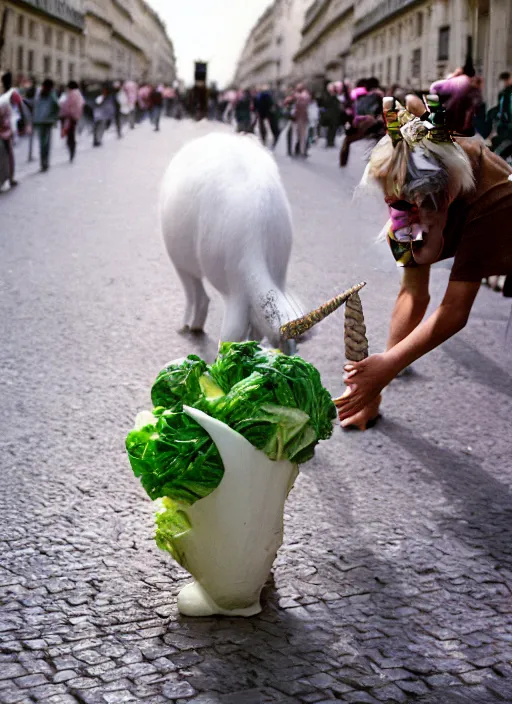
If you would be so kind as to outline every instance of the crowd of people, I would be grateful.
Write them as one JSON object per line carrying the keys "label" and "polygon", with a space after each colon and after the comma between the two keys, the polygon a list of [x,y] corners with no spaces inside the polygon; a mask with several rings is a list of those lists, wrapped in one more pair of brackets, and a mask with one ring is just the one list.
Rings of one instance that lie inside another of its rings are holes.
{"label": "crowd of people", "polygon": [[43,173],[50,167],[52,136],[55,128],[60,124],[60,137],[66,141],[70,162],[74,160],[76,154],[77,132],[88,126],[91,134],[93,147],[101,146],[105,131],[113,126],[121,139],[125,127],[133,128],[148,116],[157,132],[160,128],[161,114],[173,115],[180,98],[175,88],[164,85],[138,84],[131,80],[107,82],[100,86],[79,85],[76,81],[70,81],[67,86],[57,89],[52,78],[46,78],[39,87],[31,80],[22,81],[19,86],[14,86],[11,72],[6,72],[2,77],[2,92],[0,96],[0,189],[7,180],[13,189],[18,183],[15,177],[15,158],[14,143],[19,135],[38,135],[40,168]]}
{"label": "crowd of people", "polygon": [[[226,91],[210,105],[209,115],[228,122],[235,121],[237,132],[258,132],[265,145],[270,131],[274,148],[282,130],[287,131],[287,151],[290,156],[307,157],[310,145],[324,138],[326,148],[334,148],[337,134],[342,136],[339,158],[340,168],[347,165],[351,143],[366,138],[380,138],[386,132],[382,114],[382,100],[385,95],[392,96],[403,102],[406,94],[414,92],[398,85],[383,87],[376,77],[361,78],[353,85],[349,80],[326,83],[323,93],[314,94],[302,83],[290,88],[285,95],[271,91],[267,85],[252,89]],[[507,71],[500,75],[501,88],[497,104],[488,110],[482,95],[482,79],[476,75],[472,62],[468,61],[464,67],[458,69],[445,80],[435,82],[431,87],[432,91],[439,94],[446,105],[452,124],[456,124],[460,134],[468,135],[478,133],[486,140],[494,151],[505,159],[512,159],[512,77]]]}

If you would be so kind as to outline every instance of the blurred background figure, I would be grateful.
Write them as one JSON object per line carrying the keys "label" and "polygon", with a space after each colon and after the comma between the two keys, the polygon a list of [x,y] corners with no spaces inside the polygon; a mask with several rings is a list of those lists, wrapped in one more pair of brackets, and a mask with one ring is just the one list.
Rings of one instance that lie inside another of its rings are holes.
{"label": "blurred background figure", "polygon": [[240,92],[237,100],[235,106],[236,131],[240,133],[251,133],[254,131],[253,116],[253,104],[250,91],[246,89]]}
{"label": "blurred background figure", "polygon": [[297,133],[298,147],[298,154],[303,157],[307,157],[307,138],[309,121],[308,110],[311,100],[311,95],[302,83],[297,84],[294,101],[295,105],[295,121]]}
{"label": "blurred background figure", "polygon": [[508,72],[502,72],[499,77],[502,86],[498,96],[498,104],[489,111],[489,121],[493,132],[491,142],[493,151],[504,159],[508,160],[512,160],[512,75]]}
{"label": "blurred background figure", "polygon": [[105,130],[107,129],[115,118],[116,109],[113,94],[108,84],[104,84],[100,95],[96,98],[93,110],[93,146],[97,147],[101,146]]}
{"label": "blurred background figure", "polygon": [[137,123],[141,122],[146,116],[150,108],[150,97],[152,89],[150,85],[146,84],[142,84],[138,89],[137,104]]}
{"label": "blurred background figure", "polygon": [[3,91],[0,97],[0,138],[2,141],[3,152],[0,158],[4,167],[0,166],[0,188],[8,179],[11,187],[15,187],[18,183],[15,178],[15,166],[14,143],[16,128],[16,114],[22,110],[22,99],[19,93],[12,85],[12,73],[6,72],[1,78]]}
{"label": "blurred background figure", "polygon": [[41,171],[44,172],[49,169],[49,165],[51,146],[51,139],[52,131],[58,119],[60,108],[56,93],[55,93],[53,80],[46,78],[43,82],[41,89],[35,103],[33,121],[38,133],[40,150],[40,163]]}
{"label": "blurred background figure", "polygon": [[122,138],[122,128],[125,117],[128,113],[127,107],[128,107],[127,97],[122,87],[122,83],[116,80],[113,84],[113,90],[112,94],[115,112],[115,124],[118,138]]}
{"label": "blurred background figure", "polygon": [[348,161],[351,143],[367,137],[380,138],[385,132],[385,128],[382,113],[382,106],[383,92],[376,77],[360,80],[350,96],[353,101],[353,117],[351,127],[345,130],[345,136],[340,150],[339,161],[340,167],[345,167]]}
{"label": "blurred background figure", "polygon": [[276,103],[268,85],[263,85],[257,94],[254,103],[254,108],[256,113],[261,141],[266,146],[267,132],[267,123],[273,136],[273,149],[276,145],[280,134],[279,126],[279,122]]}
{"label": "blurred background figure", "polygon": [[308,107],[308,127],[307,148],[316,143],[318,137],[318,133],[320,114],[320,110],[318,100],[313,96]]}
{"label": "blurred background figure", "polygon": [[154,126],[154,131],[159,131],[160,127],[160,121],[162,112],[163,104],[162,86],[153,86],[150,93],[149,100],[149,106],[151,118],[151,121]]}
{"label": "blurred background figure", "polygon": [[335,146],[335,138],[340,125],[341,119],[340,103],[336,94],[335,86],[332,82],[327,84],[325,94],[322,100],[322,115],[321,124],[326,130],[326,148],[331,148]]}
{"label": "blurred background figure", "polygon": [[431,93],[437,93],[447,112],[447,125],[448,129],[465,136],[475,135],[474,118],[476,112],[483,102],[481,87],[481,79],[476,78],[476,74],[471,57],[468,55],[464,67],[457,69],[445,79],[433,83],[430,88]]}
{"label": "blurred background figure", "polygon": [[136,117],[136,107],[137,103],[138,87],[136,82],[132,80],[126,80],[123,85],[123,89],[125,93],[127,101],[127,112],[130,129],[134,129]]}
{"label": "blurred background figure", "polygon": [[73,162],[76,151],[76,133],[77,125],[82,116],[85,102],[78,85],[75,81],[70,81],[67,87],[67,91],[64,99],[60,104],[60,117],[62,121],[62,128],[61,133],[63,138],[66,137],[66,142],[71,162]]}

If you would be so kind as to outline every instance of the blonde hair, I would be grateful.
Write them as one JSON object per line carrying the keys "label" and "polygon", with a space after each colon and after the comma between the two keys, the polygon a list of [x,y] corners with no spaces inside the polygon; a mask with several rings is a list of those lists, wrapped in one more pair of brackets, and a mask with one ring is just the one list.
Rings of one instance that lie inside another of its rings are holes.
{"label": "blonde hair", "polygon": [[403,139],[394,146],[390,137],[386,135],[377,144],[372,151],[369,162],[366,168],[360,186],[369,186],[372,182],[378,184],[386,198],[394,199],[400,197],[406,182],[409,157],[412,150],[420,149],[424,151],[425,155],[436,162],[447,172],[447,194],[448,202],[452,202],[457,197],[474,189],[475,183],[470,160],[460,145],[454,142],[436,142],[426,137],[422,138],[412,147]]}

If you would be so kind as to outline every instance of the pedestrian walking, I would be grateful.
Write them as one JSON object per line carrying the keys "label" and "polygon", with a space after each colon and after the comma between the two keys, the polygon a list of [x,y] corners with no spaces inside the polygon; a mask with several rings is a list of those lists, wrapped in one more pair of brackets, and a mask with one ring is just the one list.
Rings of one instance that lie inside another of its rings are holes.
{"label": "pedestrian walking", "polygon": [[359,82],[352,94],[354,100],[352,125],[345,132],[345,136],[340,150],[339,159],[339,167],[345,167],[348,161],[350,149],[350,145],[354,142],[370,136],[380,137],[383,133],[384,125],[382,118],[382,101],[383,93],[377,78],[372,77]]}
{"label": "pedestrian walking", "polygon": [[474,122],[474,117],[483,100],[480,86],[481,82],[474,69],[472,60],[469,55],[463,68],[459,68],[445,79],[434,82],[430,88],[430,92],[438,94],[446,109],[448,128],[466,136],[471,136],[475,135]]}
{"label": "pedestrian walking", "polygon": [[68,83],[66,96],[60,105],[60,115],[62,122],[61,136],[65,138],[70,158],[70,162],[73,162],[76,151],[76,135],[77,125],[82,116],[85,102],[77,84],[74,80]]}
{"label": "pedestrian walking", "polygon": [[261,141],[266,146],[267,132],[267,123],[273,136],[273,143],[272,147],[274,148],[278,140],[280,131],[279,130],[278,117],[274,99],[268,85],[264,85],[258,93],[254,102],[254,109],[256,113]]}
{"label": "pedestrian walking", "polygon": [[93,146],[97,147],[101,146],[104,133],[111,123],[115,118],[115,106],[113,97],[108,85],[105,84],[100,95],[96,98],[93,109]]}
{"label": "pedestrian walking", "polygon": [[499,76],[499,80],[503,82],[503,87],[498,96],[498,105],[489,111],[489,119],[493,126],[494,133],[491,140],[493,151],[505,159],[512,158],[512,75],[508,72],[504,72]]}
{"label": "pedestrian walking", "polygon": [[322,126],[326,128],[326,148],[333,148],[335,144],[336,135],[340,126],[341,116],[340,103],[336,94],[334,83],[329,83],[326,89],[326,93],[322,101]]}
{"label": "pedestrian walking", "polygon": [[154,86],[151,90],[149,97],[149,105],[151,117],[151,122],[153,123],[155,131],[159,131],[160,127],[159,128],[163,105],[163,99],[162,90],[160,86]]}
{"label": "pedestrian walking", "polygon": [[313,97],[308,107],[308,130],[307,149],[312,144],[316,143],[318,136],[318,128],[320,116],[320,111],[319,104],[317,99]]}
{"label": "pedestrian walking", "polygon": [[41,171],[46,172],[49,167],[49,160],[50,156],[52,131],[58,119],[60,107],[54,88],[54,84],[53,80],[46,78],[43,82],[40,92],[35,102],[33,123],[38,132],[40,149],[40,159]]}
{"label": "pedestrian walking", "polygon": [[127,113],[127,98],[120,81],[115,81],[113,85],[113,91],[112,95],[114,106],[114,119],[118,138],[122,138],[122,126],[124,117]]}
{"label": "pedestrian walking", "polygon": [[0,106],[1,110],[0,119],[1,124],[0,133],[0,138],[3,144],[3,161],[7,160],[7,175],[0,183],[0,187],[8,179],[11,187],[15,187],[18,183],[15,178],[15,166],[14,143],[16,128],[16,121],[15,116],[17,113],[22,114],[23,110],[23,102],[19,93],[12,85],[12,76],[11,72],[6,72],[1,78],[3,90],[0,100]]}
{"label": "pedestrian walking", "polygon": [[[483,279],[492,275],[512,275],[512,241],[510,225],[512,221],[512,167],[488,149],[482,139],[454,136],[445,127],[454,120],[438,111],[431,113],[432,129],[424,129],[425,105],[417,96],[409,96],[406,103],[407,110],[418,117],[407,134],[416,144],[423,138],[427,144],[435,142],[431,152],[438,155],[435,161],[417,162],[411,166],[425,170],[426,178],[415,177],[419,194],[427,185],[427,198],[422,197],[416,206],[403,200],[403,189],[409,183],[411,165],[398,145],[404,138],[395,112],[394,123],[388,111],[388,131],[394,137],[381,141],[372,154],[366,175],[379,183],[390,206],[388,239],[393,255],[403,270],[402,284],[392,315],[386,352],[346,366],[348,391],[337,403],[342,426],[355,426],[363,429],[378,416],[381,391],[406,367],[441,344],[464,328]],[[454,261],[446,291],[440,305],[426,321],[422,322],[429,303],[429,276],[431,264],[452,257]],[[433,174],[441,173],[436,190],[433,186]],[[429,197],[432,192],[441,196],[437,203]],[[405,169],[398,173],[401,158]],[[432,136],[422,138],[421,129]],[[408,200],[416,200],[412,192]]]}
{"label": "pedestrian walking", "polygon": [[123,89],[126,96],[126,107],[129,125],[130,129],[134,129],[136,116],[136,108],[137,104],[138,88],[136,83],[132,80],[126,80],[123,85]]}
{"label": "pedestrian walking", "polygon": [[244,90],[239,95],[235,105],[235,117],[237,125],[236,131],[240,133],[241,132],[251,133],[254,131],[253,118],[253,106],[251,94],[249,90]]}
{"label": "pedestrian walking", "polygon": [[308,110],[311,100],[311,95],[302,83],[299,83],[296,88],[294,99],[294,115],[297,134],[298,147],[298,153],[303,157],[307,157],[307,142],[309,119]]}

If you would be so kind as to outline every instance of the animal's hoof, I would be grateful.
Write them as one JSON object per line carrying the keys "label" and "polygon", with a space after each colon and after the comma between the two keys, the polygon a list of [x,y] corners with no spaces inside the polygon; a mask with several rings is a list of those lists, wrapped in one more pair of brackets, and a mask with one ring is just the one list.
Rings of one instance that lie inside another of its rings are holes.
{"label": "animal's hoof", "polygon": [[189,332],[196,335],[204,335],[205,333],[204,329],[202,328],[195,328],[193,327],[189,329]]}
{"label": "animal's hoof", "polygon": [[185,325],[181,328],[177,330],[178,334],[183,335],[188,334],[190,331],[190,327],[187,325]]}

